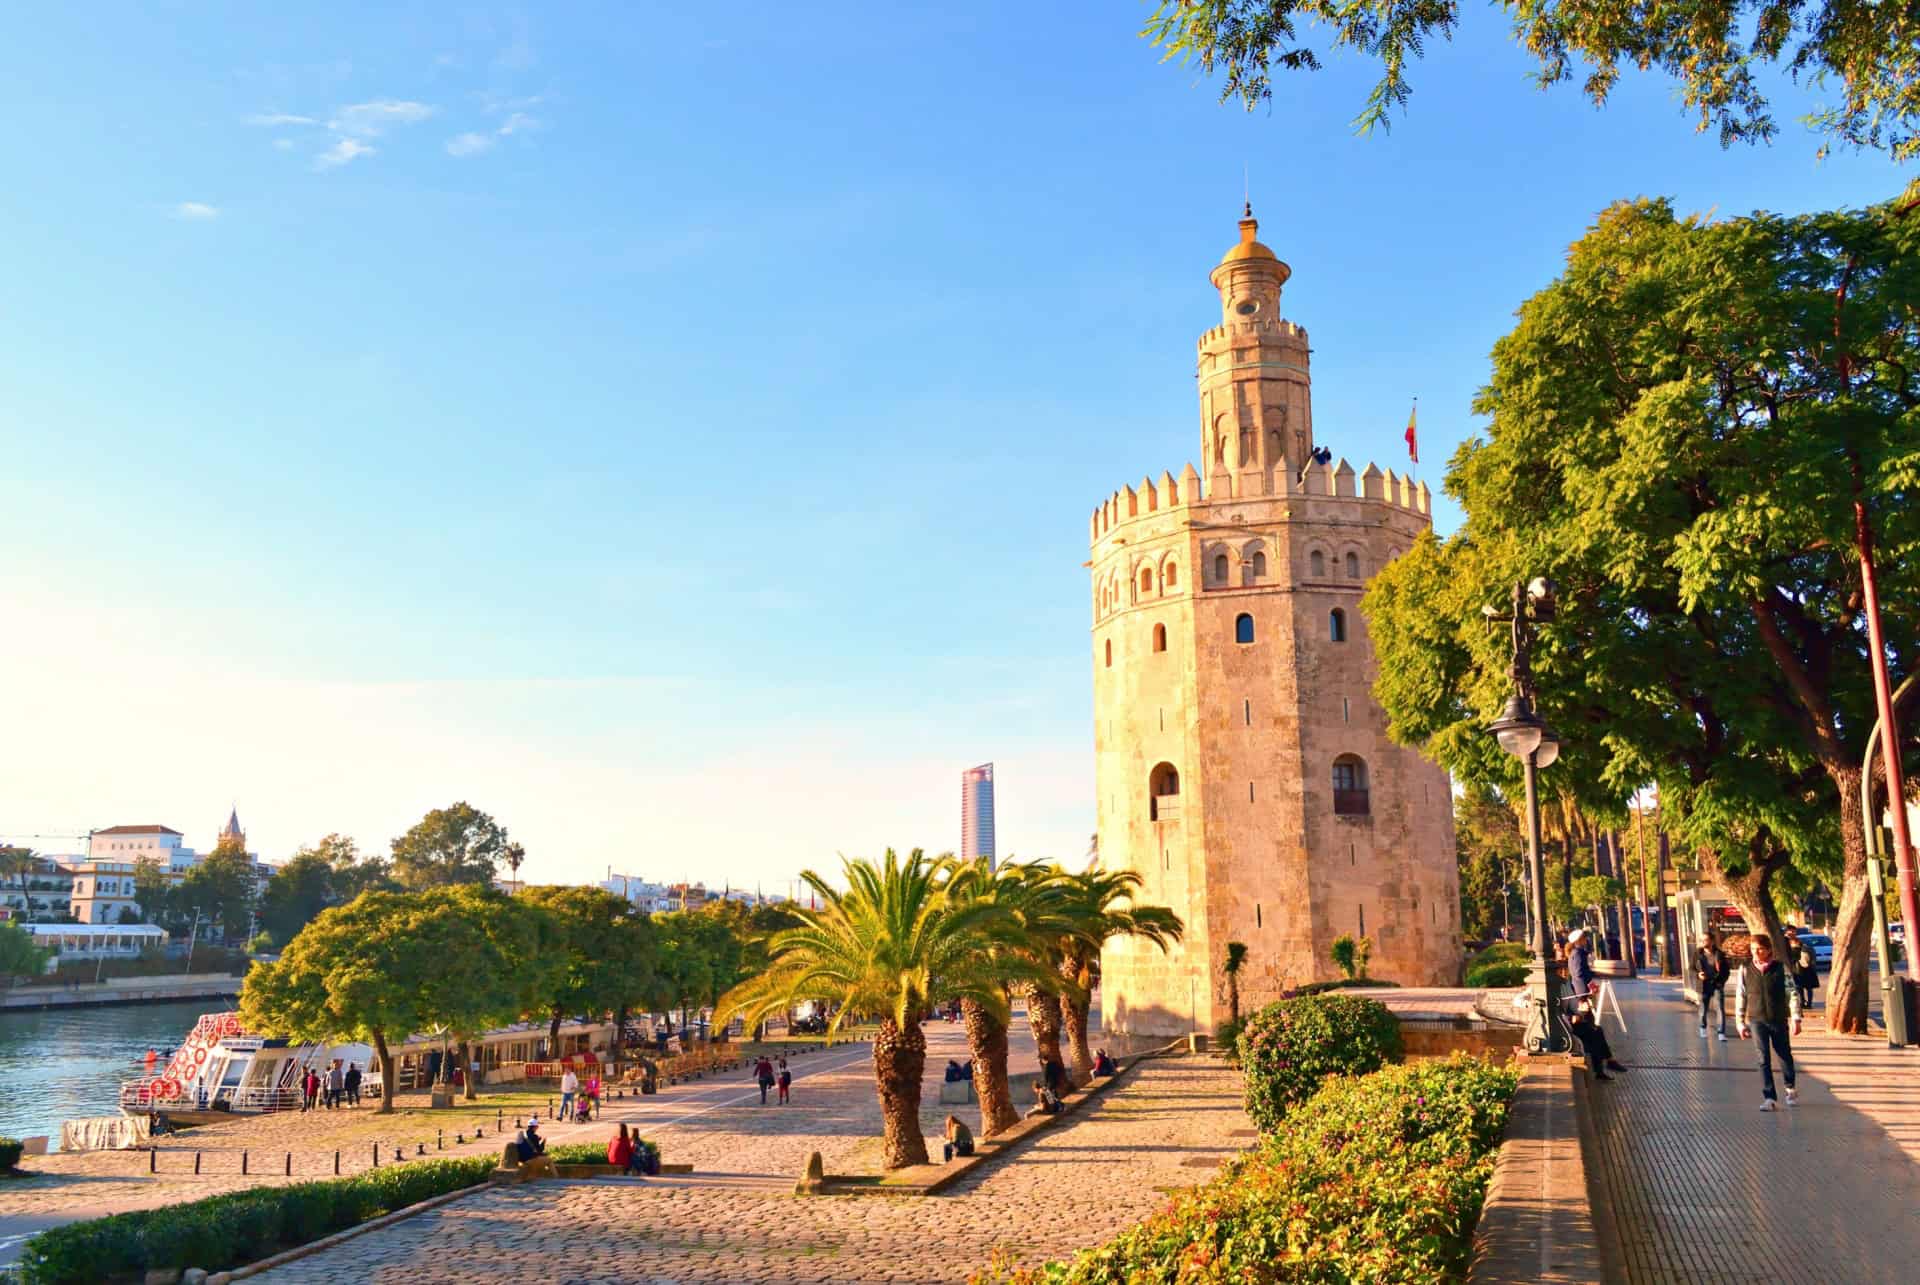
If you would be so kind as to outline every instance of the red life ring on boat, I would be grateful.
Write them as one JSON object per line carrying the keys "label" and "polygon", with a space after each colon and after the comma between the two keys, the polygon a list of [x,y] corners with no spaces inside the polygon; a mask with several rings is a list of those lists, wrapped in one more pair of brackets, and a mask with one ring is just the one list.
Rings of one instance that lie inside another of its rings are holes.
{"label": "red life ring on boat", "polygon": [[238,1036],[241,1031],[241,1025],[236,1014],[228,1014],[221,1026],[221,1031],[224,1036]]}
{"label": "red life ring on boat", "polygon": [[173,1100],[179,1098],[181,1093],[180,1087],[177,1081],[170,1077],[161,1080],[155,1087],[155,1097],[164,1100]]}
{"label": "red life ring on boat", "polygon": [[208,1050],[203,1047],[195,1047],[191,1052],[190,1059],[195,1070],[203,1066],[207,1060]]}

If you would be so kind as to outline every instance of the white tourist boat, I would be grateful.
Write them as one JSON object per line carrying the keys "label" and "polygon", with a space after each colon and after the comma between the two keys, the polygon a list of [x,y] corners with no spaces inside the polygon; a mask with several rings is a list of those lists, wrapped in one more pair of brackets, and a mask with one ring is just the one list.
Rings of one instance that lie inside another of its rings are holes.
{"label": "white tourist boat", "polygon": [[[362,1097],[379,1097],[382,1077],[373,1048],[365,1043],[315,1044],[260,1037],[244,1030],[237,1012],[203,1014],[164,1066],[121,1085],[119,1107],[128,1116],[161,1112],[178,1125],[231,1116],[300,1108],[302,1080],[310,1067],[324,1075],[336,1064],[362,1070]],[[513,1083],[526,1078],[529,1064],[537,1075],[554,1056],[544,1048],[551,1030],[547,1024],[523,1023],[490,1031],[475,1043],[481,1084]],[[413,1089],[430,1083],[444,1056],[459,1056],[459,1044],[444,1035],[415,1034],[394,1047],[397,1089]],[[611,1023],[566,1021],[560,1027],[558,1056],[605,1060],[614,1037]]]}

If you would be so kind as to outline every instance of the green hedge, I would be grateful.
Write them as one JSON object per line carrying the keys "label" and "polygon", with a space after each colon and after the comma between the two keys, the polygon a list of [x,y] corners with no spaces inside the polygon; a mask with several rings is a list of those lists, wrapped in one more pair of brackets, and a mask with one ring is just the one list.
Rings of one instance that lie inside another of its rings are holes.
{"label": "green hedge", "polygon": [[1473,1233],[1518,1075],[1514,1070],[1457,1054],[1447,1062],[1392,1067],[1364,1076],[1331,1079],[1283,1129],[1229,1164],[1210,1183],[1176,1194],[1168,1206],[1101,1247],[1034,1268],[993,1267],[973,1280],[1011,1285],[1169,1285],[1191,1282],[1367,1282],[1379,1285],[1464,1279]]}
{"label": "green hedge", "polygon": [[435,1196],[483,1183],[496,1165],[494,1156],[414,1161],[347,1178],[251,1189],[153,1210],[131,1212],[54,1228],[35,1235],[23,1248],[24,1279],[32,1285],[79,1285],[121,1275],[138,1275],[150,1270],[200,1268],[213,1272],[232,1269]]}
{"label": "green hedge", "polygon": [[0,1172],[10,1172],[15,1169],[22,1153],[23,1145],[20,1140],[9,1137],[0,1136]]}
{"label": "green hedge", "polygon": [[1498,989],[1524,984],[1531,958],[1529,949],[1522,943],[1494,943],[1467,961],[1464,977],[1465,985],[1472,988]]}
{"label": "green hedge", "polygon": [[[551,1146],[546,1154],[557,1164],[607,1164],[608,1143],[576,1143]],[[634,1140],[637,1147],[651,1150],[658,1158],[659,1148],[656,1143],[635,1135]]]}
{"label": "green hedge", "polygon": [[1264,1134],[1276,1131],[1290,1108],[1312,1096],[1329,1075],[1367,1073],[1399,1059],[1402,1048],[1398,1021],[1384,1005],[1362,997],[1339,992],[1277,1001],[1249,1018],[1236,1046],[1244,1073],[1247,1114]]}

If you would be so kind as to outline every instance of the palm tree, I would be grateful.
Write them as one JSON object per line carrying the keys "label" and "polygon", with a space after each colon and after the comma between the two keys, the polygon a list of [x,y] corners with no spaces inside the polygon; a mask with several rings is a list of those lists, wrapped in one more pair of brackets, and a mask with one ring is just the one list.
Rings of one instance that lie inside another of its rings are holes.
{"label": "palm tree", "polygon": [[1228,995],[1230,1014],[1230,1023],[1236,1030],[1240,1023],[1240,1008],[1239,975],[1247,958],[1248,948],[1243,942],[1229,941],[1226,946],[1226,952],[1223,969]]}
{"label": "palm tree", "polygon": [[1009,1083],[1008,1062],[1012,987],[1048,978],[1048,965],[1032,950],[1035,943],[1053,939],[1065,926],[1057,917],[1062,901],[1056,868],[1008,863],[995,866],[991,858],[981,857],[970,861],[944,860],[946,896],[957,904],[990,904],[1001,909],[994,948],[982,964],[988,969],[993,989],[992,999],[962,998],[962,1009],[982,1117],[982,1137],[992,1137],[1017,1123],[1022,1116],[1013,1102]]}
{"label": "palm tree", "polygon": [[1109,939],[1126,936],[1145,938],[1163,950],[1183,936],[1184,926],[1178,915],[1167,907],[1131,905],[1132,894],[1143,880],[1135,871],[1090,871],[1064,877],[1064,915],[1068,930],[1058,941],[1058,973],[1066,981],[1055,1001],[1061,1006],[1073,1057],[1072,1075],[1077,1085],[1092,1080],[1092,1055],[1087,1043],[1091,993],[1100,980],[1101,951]]}
{"label": "palm tree", "polygon": [[883,1122],[884,1166],[889,1169],[929,1162],[918,1114],[927,1043],[921,1022],[936,992],[993,1006],[1000,987],[984,964],[1008,922],[1004,909],[991,903],[958,901],[945,896],[936,866],[917,848],[904,860],[889,848],[882,861],[848,860],[844,868],[849,890],[841,894],[810,870],[802,874],[819,908],[793,911],[801,925],[774,934],[768,941],[769,963],[765,972],[738,985],[718,1000],[713,1021],[718,1028],[740,1015],[749,1025],[804,1000],[830,1000],[838,1007],[827,1030],[830,1038],[851,1018],[878,1016],[880,1029],[873,1043],[873,1063]]}
{"label": "palm tree", "polygon": [[32,848],[14,848],[0,847],[0,877],[11,875],[20,880],[20,912],[29,924],[33,922],[33,893],[27,886],[27,876],[33,873],[34,862]]}

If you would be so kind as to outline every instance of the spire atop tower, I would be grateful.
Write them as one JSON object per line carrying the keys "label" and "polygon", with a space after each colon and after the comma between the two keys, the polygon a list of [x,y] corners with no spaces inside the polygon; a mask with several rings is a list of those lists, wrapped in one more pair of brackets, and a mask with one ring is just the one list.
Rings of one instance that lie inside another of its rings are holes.
{"label": "spire atop tower", "polygon": [[244,842],[245,834],[238,820],[236,804],[231,811],[229,820],[220,832],[219,838],[224,840],[230,838]]}

